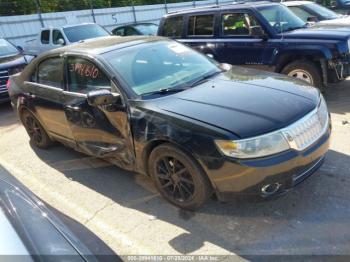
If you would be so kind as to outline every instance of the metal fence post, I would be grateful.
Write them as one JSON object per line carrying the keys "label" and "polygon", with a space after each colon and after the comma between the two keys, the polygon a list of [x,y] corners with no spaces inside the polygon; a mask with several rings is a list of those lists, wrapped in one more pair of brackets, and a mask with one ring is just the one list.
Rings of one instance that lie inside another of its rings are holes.
{"label": "metal fence post", "polygon": [[96,23],[96,18],[94,12],[93,4],[92,0],[90,0],[89,3],[90,3],[91,13],[93,20],[94,23]]}
{"label": "metal fence post", "polygon": [[219,5],[219,0],[216,0],[216,5]]}
{"label": "metal fence post", "polygon": [[136,12],[133,0],[131,0],[132,10],[134,21],[135,24],[137,22],[136,13]]}
{"label": "metal fence post", "polygon": [[196,2],[197,1],[193,0],[193,7],[196,7]]}
{"label": "metal fence post", "polygon": [[164,0],[164,5],[166,13],[167,15],[168,11],[167,0]]}
{"label": "metal fence post", "polygon": [[35,0],[35,4],[36,6],[37,12],[39,19],[40,22],[42,27],[45,27],[41,12],[41,6],[39,0]]}

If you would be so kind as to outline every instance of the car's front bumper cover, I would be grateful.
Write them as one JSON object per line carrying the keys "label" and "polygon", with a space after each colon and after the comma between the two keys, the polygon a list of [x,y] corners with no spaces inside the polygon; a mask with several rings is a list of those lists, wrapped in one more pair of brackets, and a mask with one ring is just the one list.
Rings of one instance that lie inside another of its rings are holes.
{"label": "car's front bumper cover", "polygon": [[325,155],[329,148],[329,144],[331,129],[330,127],[323,136],[316,142],[305,150],[300,152],[292,150],[278,154],[273,156],[260,159],[246,160],[235,160],[224,157],[221,161],[216,161],[215,168],[211,168],[206,170],[213,185],[218,198],[224,202],[240,195],[254,195],[267,196],[262,193],[262,188],[267,185],[278,183],[279,185],[278,191],[272,195],[284,193],[299,184],[311,175],[322,165]]}

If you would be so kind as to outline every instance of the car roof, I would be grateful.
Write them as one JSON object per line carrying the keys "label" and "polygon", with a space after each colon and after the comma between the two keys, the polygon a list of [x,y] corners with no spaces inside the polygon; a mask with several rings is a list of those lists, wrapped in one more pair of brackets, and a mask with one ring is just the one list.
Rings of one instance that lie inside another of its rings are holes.
{"label": "car roof", "polygon": [[154,42],[167,39],[168,38],[153,36],[128,36],[124,37],[116,36],[108,36],[102,37],[81,41],[75,44],[70,45],[52,50],[44,55],[53,54],[59,54],[67,52],[78,53],[82,53],[86,54],[97,55],[105,53],[114,50],[120,49],[126,47],[140,44],[150,42]]}
{"label": "car roof", "polygon": [[286,6],[297,6],[310,4],[315,2],[307,1],[288,1],[286,2],[282,2],[282,4],[284,4]]}
{"label": "car roof", "polygon": [[280,5],[280,3],[275,3],[267,1],[259,1],[255,2],[235,2],[228,4],[220,5],[216,5],[199,7],[188,9],[171,12],[164,16],[167,17],[185,14],[196,13],[208,12],[212,11],[216,9],[221,10],[229,10],[236,9],[249,8],[253,8],[257,6],[265,6]]}
{"label": "car roof", "polygon": [[78,26],[87,25],[95,25],[95,23],[82,23],[78,24],[69,24],[61,26],[56,26],[58,27],[53,26],[47,27],[42,28],[41,30],[47,30],[61,28],[69,28]]}

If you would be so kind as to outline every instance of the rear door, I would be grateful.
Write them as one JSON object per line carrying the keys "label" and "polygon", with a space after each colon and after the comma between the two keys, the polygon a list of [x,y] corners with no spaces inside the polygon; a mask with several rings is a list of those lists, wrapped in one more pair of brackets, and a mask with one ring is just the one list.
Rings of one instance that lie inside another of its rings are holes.
{"label": "rear door", "polygon": [[217,34],[216,19],[216,15],[213,13],[207,13],[205,14],[188,16],[186,20],[185,27],[185,38],[178,41],[185,43],[200,52],[207,54],[214,55],[216,47],[216,38]]}
{"label": "rear door", "polygon": [[[273,48],[263,27],[251,12],[247,10],[233,10],[233,11],[221,13],[220,20],[220,41],[217,45],[216,51],[219,62],[221,62],[238,65],[247,65],[262,66],[267,64],[273,51]],[[255,36],[253,32],[256,27],[260,27],[263,31],[266,37],[259,36]]]}
{"label": "rear door", "polygon": [[120,94],[118,88],[101,68],[101,66],[92,61],[88,58],[84,58],[72,55],[66,58],[66,72],[67,89],[64,93],[64,108],[66,117],[70,127],[71,131],[79,149],[84,152],[97,157],[109,158],[111,160],[115,160],[117,165],[127,169],[131,169],[134,162],[134,154],[132,138],[128,117],[127,107],[122,105],[124,98],[120,103],[104,106],[90,106],[87,101],[87,94],[91,91],[101,89],[107,89],[116,95]]}
{"label": "rear door", "polygon": [[64,61],[62,56],[52,56],[45,59],[39,63],[35,73],[29,81],[24,83],[29,91],[28,96],[33,107],[34,112],[49,133],[62,139],[71,141],[72,137],[69,126],[68,126],[63,108],[63,87],[64,89],[63,71]]}

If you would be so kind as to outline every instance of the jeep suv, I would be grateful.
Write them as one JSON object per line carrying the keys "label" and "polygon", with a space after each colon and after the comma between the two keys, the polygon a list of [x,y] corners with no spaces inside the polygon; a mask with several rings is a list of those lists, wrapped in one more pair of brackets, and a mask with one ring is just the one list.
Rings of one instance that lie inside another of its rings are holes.
{"label": "jeep suv", "polygon": [[309,26],[286,7],[278,3],[266,2],[251,2],[217,6],[212,6],[176,12],[164,16],[160,23],[158,34],[164,36],[176,39],[213,58],[222,63],[248,66],[284,74],[301,79],[317,87],[321,88],[329,83],[333,83],[343,80],[350,75],[349,61],[350,29],[337,30],[328,26],[318,27]]}

